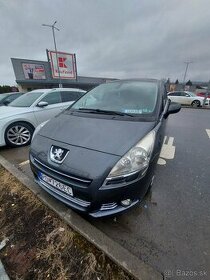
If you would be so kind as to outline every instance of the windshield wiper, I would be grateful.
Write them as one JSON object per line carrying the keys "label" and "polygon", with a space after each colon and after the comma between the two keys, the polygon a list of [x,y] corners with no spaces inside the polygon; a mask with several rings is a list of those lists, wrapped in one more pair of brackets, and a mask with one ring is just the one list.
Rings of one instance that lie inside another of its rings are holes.
{"label": "windshield wiper", "polygon": [[83,111],[92,113],[101,114],[115,115],[124,116],[128,116],[133,117],[133,115],[126,113],[117,111],[107,110],[95,109],[89,108],[85,108],[81,107],[80,109],[79,107],[79,111]]}

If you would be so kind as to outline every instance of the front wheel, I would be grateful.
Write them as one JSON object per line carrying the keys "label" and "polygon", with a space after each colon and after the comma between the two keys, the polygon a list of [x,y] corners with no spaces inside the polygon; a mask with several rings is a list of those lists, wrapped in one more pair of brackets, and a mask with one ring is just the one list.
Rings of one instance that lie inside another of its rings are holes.
{"label": "front wheel", "polygon": [[191,104],[192,107],[200,107],[201,104],[199,100],[194,100]]}
{"label": "front wheel", "polygon": [[5,132],[5,141],[8,146],[13,147],[19,147],[29,145],[31,141],[34,129],[28,124],[23,122],[17,122],[8,126]]}

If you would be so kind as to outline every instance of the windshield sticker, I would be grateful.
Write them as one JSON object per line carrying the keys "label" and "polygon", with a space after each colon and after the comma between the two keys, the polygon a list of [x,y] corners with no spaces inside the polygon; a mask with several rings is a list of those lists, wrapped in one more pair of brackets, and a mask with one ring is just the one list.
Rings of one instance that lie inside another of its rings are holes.
{"label": "windshield sticker", "polygon": [[143,113],[151,113],[153,111],[150,109],[143,109],[143,111],[142,109]]}
{"label": "windshield sticker", "polygon": [[125,109],[124,112],[127,113],[140,114],[142,114],[142,109]]}

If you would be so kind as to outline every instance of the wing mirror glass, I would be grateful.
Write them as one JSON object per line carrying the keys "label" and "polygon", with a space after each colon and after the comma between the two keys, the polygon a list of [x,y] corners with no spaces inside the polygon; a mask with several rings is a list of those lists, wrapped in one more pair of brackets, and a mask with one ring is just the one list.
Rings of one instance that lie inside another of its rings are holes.
{"label": "wing mirror glass", "polygon": [[37,107],[43,108],[44,107],[48,106],[48,102],[42,101],[40,101],[37,105]]}
{"label": "wing mirror glass", "polygon": [[166,114],[166,117],[171,114],[173,114],[179,112],[181,109],[181,104],[175,103],[176,102],[171,102],[168,108],[168,110]]}

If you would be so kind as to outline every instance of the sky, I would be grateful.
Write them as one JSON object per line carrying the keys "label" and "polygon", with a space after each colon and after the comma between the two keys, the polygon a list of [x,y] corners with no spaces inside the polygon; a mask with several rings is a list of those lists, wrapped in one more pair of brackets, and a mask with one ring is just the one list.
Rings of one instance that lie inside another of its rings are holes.
{"label": "sky", "polygon": [[10,58],[12,57],[47,61],[46,49],[54,49],[51,29],[42,26],[42,23],[51,24],[56,20],[57,26],[60,30],[56,32],[57,50],[76,54],[78,75],[93,77],[120,78],[163,78],[182,81],[187,61],[192,61],[188,70],[186,80],[209,81],[210,75],[210,0],[205,0],[0,0],[0,84],[15,85],[15,77]]}

